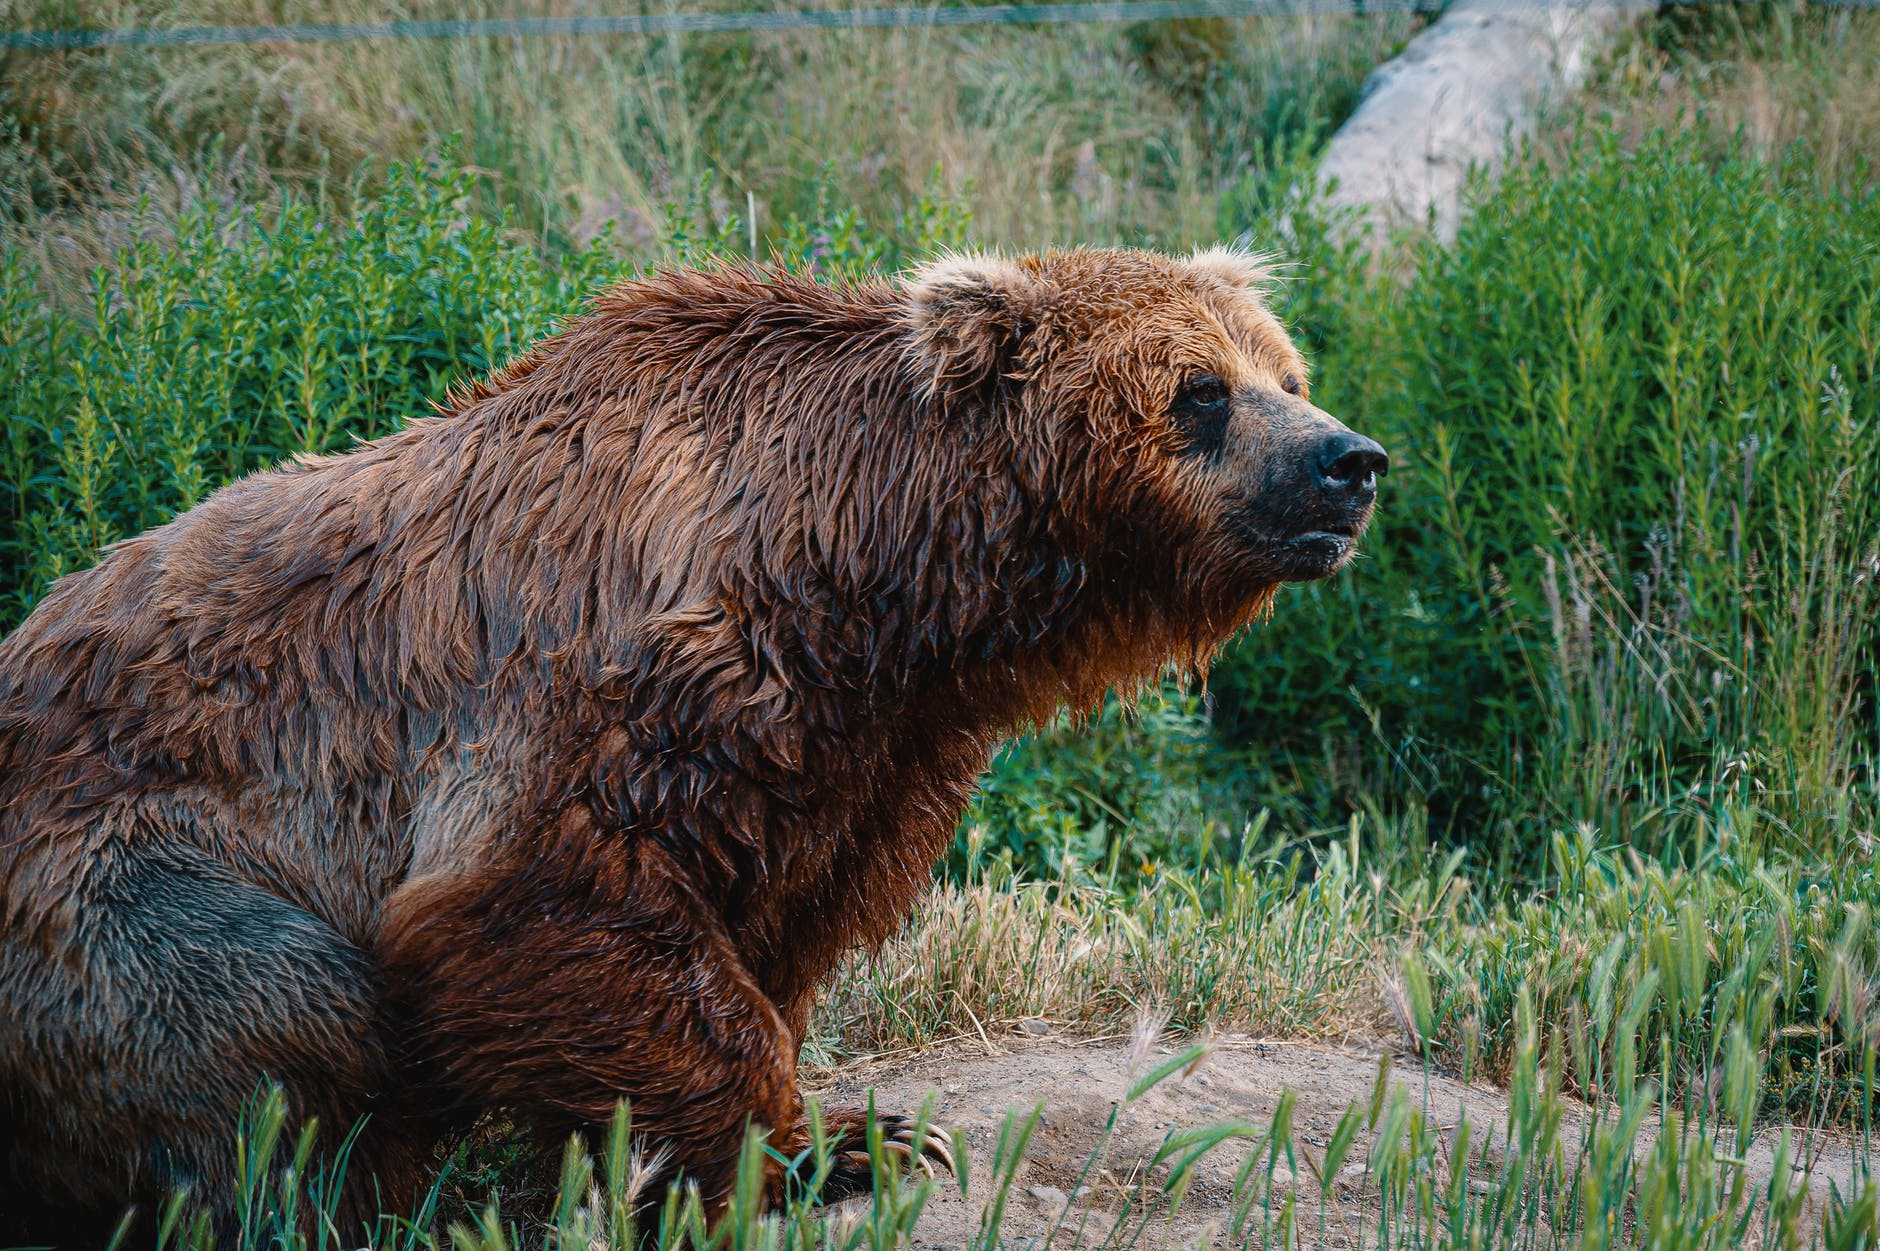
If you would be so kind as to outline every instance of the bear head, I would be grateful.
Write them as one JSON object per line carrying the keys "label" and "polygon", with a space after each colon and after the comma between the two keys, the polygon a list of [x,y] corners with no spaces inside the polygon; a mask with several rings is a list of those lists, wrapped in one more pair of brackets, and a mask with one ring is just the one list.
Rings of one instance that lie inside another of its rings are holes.
{"label": "bear head", "polygon": [[957,254],[930,263],[907,278],[909,363],[947,419],[985,426],[1029,498],[1047,503],[1053,546],[1097,580],[1132,584],[1170,609],[1230,631],[1265,606],[1277,584],[1326,577],[1348,561],[1372,516],[1378,481],[1389,464],[1385,450],[1310,403],[1306,363],[1261,297],[1271,272],[1259,258],[1225,248],[1174,258],[1141,251],[1080,249],[1013,258]]}

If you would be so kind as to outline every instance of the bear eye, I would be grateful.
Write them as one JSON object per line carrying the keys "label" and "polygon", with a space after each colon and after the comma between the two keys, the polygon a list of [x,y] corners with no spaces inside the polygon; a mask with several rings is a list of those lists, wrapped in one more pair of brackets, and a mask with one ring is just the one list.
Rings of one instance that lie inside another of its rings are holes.
{"label": "bear eye", "polygon": [[1203,409],[1224,405],[1229,398],[1228,388],[1220,378],[1212,375],[1202,375],[1185,382],[1177,395],[1176,408]]}
{"label": "bear eye", "polygon": [[1303,385],[1301,379],[1295,374],[1288,372],[1281,378],[1281,387],[1286,393],[1296,396],[1303,395]]}
{"label": "bear eye", "polygon": [[1231,414],[1231,391],[1220,378],[1212,375],[1199,375],[1184,382],[1171,407],[1171,415],[1174,425],[1185,437],[1193,450],[1205,453],[1216,451],[1224,442],[1227,423]]}

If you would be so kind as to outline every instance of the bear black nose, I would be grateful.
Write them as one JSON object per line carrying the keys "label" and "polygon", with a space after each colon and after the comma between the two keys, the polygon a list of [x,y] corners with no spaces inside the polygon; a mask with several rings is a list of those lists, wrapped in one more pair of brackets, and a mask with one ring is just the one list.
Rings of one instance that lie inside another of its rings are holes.
{"label": "bear black nose", "polygon": [[1341,431],[1328,437],[1320,446],[1317,463],[1320,475],[1328,489],[1354,493],[1375,490],[1376,477],[1388,474],[1389,458],[1382,446],[1370,439],[1350,431]]}

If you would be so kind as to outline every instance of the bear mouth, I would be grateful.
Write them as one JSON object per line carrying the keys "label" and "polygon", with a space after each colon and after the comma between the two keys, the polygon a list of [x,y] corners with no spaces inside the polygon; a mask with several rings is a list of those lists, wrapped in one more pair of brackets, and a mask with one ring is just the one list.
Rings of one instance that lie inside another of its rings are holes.
{"label": "bear mouth", "polygon": [[1229,517],[1229,529],[1265,580],[1293,582],[1311,581],[1332,575],[1351,560],[1367,527],[1368,517],[1329,517],[1300,518],[1291,525],[1279,526],[1264,524],[1248,510]]}
{"label": "bear mouth", "polygon": [[1320,579],[1334,574],[1352,559],[1371,519],[1372,511],[1368,501],[1356,508],[1325,507],[1318,501],[1276,509],[1270,497],[1256,497],[1230,509],[1225,519],[1228,532],[1232,534],[1252,567],[1248,571],[1268,582],[1302,582]]}
{"label": "bear mouth", "polygon": [[1355,551],[1360,531],[1355,529],[1313,529],[1296,534],[1282,544],[1280,554],[1285,565],[1287,580],[1308,580],[1328,576],[1347,563]]}

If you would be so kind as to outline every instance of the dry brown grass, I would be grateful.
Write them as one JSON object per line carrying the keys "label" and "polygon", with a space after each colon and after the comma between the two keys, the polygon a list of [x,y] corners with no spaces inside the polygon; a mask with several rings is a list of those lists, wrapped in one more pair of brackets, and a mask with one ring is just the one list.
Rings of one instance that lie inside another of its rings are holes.
{"label": "dry brown grass", "polygon": [[1085,881],[1015,883],[1001,874],[963,886],[939,884],[902,932],[880,951],[845,968],[820,1006],[812,1059],[913,1050],[950,1038],[987,1039],[1032,1018],[1084,1035],[1125,1035],[1147,1016],[1187,1034],[1222,1029],[1273,1037],[1383,1037],[1394,1030],[1379,983],[1395,938],[1435,917],[1453,918],[1466,893],[1463,884],[1409,905],[1365,885],[1337,855],[1316,880],[1306,885],[1267,865],[1211,881],[1205,903],[1186,878],[1166,877],[1152,891],[1126,902]]}
{"label": "dry brown grass", "polygon": [[[1321,135],[1349,103],[1365,73],[1407,37],[1413,18],[1401,14],[1159,24],[793,32],[702,36],[426,40],[9,54],[0,59],[0,109],[21,131],[0,156],[0,208],[20,232],[45,222],[78,235],[76,214],[105,211],[104,235],[135,196],[155,189],[161,207],[220,153],[220,163],[303,188],[339,184],[360,165],[417,155],[444,136],[461,132],[465,158],[489,173],[490,197],[551,246],[583,241],[610,221],[630,244],[656,236],[667,205],[694,199],[706,218],[739,214],[754,200],[764,225],[828,200],[885,226],[923,190],[968,200],[986,241],[1021,247],[1072,239],[1183,244],[1216,238],[1221,192],[1274,153]],[[249,0],[164,0],[86,6],[84,25],[121,26],[578,13],[592,8],[563,0],[524,7],[455,0],[390,7],[359,0],[316,6]],[[30,28],[72,24],[69,5],[27,0],[8,23]]]}
{"label": "dry brown grass", "polygon": [[1828,181],[1871,180],[1880,168],[1880,11],[1855,6],[1747,5],[1715,4],[1675,10],[1646,25],[1616,53],[1585,105],[1592,116],[1609,119],[1636,137],[1656,128],[1700,131],[1719,149],[1740,133],[1755,154],[1776,161],[1797,148],[1811,153],[1815,174]]}

